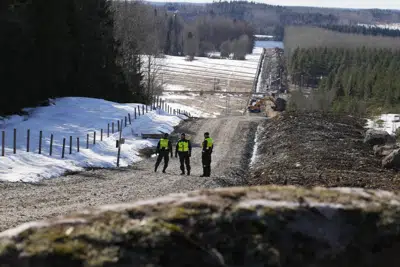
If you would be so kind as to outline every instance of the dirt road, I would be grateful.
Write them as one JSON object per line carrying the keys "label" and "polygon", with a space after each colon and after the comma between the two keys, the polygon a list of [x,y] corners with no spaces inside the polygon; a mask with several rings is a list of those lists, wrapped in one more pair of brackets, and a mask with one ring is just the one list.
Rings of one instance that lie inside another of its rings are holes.
{"label": "dirt road", "polygon": [[265,118],[250,116],[239,116],[235,117],[225,117],[214,119],[202,119],[185,122],[175,130],[179,132],[185,132],[193,135],[193,144],[200,144],[203,139],[203,133],[208,131],[215,142],[215,149],[213,154],[212,175],[208,178],[198,177],[202,174],[201,161],[201,151],[199,147],[193,148],[191,161],[192,169],[192,176],[180,176],[179,159],[172,158],[166,174],[154,173],[155,158],[149,158],[130,168],[114,170],[95,170],[44,181],[38,184],[0,183],[1,200],[0,205],[0,231],[17,225],[29,221],[52,217],[93,206],[112,203],[125,202],[160,196],[167,194],[187,191],[204,188],[213,188],[225,186],[245,184],[246,172],[252,153],[255,131],[259,122]]}

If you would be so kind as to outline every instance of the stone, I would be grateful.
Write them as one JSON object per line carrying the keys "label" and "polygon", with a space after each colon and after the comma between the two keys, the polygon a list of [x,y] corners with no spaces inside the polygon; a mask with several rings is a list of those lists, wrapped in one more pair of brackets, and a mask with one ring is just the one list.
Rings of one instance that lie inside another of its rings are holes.
{"label": "stone", "polygon": [[382,160],[382,167],[387,168],[400,169],[400,149],[397,149],[393,151]]}
{"label": "stone", "polygon": [[391,153],[394,151],[392,150],[399,149],[400,147],[396,144],[392,144],[388,145],[376,145],[373,147],[374,155],[380,157],[387,156]]}
{"label": "stone", "polygon": [[395,144],[396,142],[396,138],[385,131],[381,130],[380,130],[371,129],[367,130],[365,135],[364,142],[365,143],[373,146],[376,145]]}
{"label": "stone", "polygon": [[18,266],[43,267],[107,266],[111,267],[134,266],[166,266],[170,267],[193,266],[246,266],[250,267],[329,266],[353,267],[358,266],[398,266],[400,243],[400,194],[385,191],[350,188],[307,188],[291,186],[262,186],[252,187],[216,189],[177,194],[151,200],[105,206],[81,211],[67,216],[26,224],[0,233],[0,267]]}

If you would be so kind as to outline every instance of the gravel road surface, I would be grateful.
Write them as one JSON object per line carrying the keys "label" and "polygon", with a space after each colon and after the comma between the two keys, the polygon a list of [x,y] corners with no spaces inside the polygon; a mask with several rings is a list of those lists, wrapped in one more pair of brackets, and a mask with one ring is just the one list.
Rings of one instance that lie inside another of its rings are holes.
{"label": "gravel road surface", "polygon": [[148,158],[129,168],[93,170],[43,181],[35,184],[19,183],[0,183],[1,200],[0,205],[0,231],[13,227],[25,222],[52,217],[94,206],[131,201],[204,188],[212,188],[246,184],[248,166],[252,153],[255,132],[259,122],[266,118],[251,116],[236,116],[211,119],[198,119],[185,122],[176,128],[176,132],[184,132],[193,135],[192,142],[199,145],[203,139],[203,133],[208,131],[215,142],[213,157],[211,177],[202,178],[201,151],[199,147],[193,147],[191,160],[192,176],[180,176],[179,160],[175,158],[170,160],[170,164],[166,174],[160,172],[154,173],[155,158]]}

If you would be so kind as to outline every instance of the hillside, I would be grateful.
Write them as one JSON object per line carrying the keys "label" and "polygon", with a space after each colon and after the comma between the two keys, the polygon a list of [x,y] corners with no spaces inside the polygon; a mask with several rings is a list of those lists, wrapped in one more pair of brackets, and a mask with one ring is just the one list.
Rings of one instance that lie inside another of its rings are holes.
{"label": "hillside", "polygon": [[[355,9],[325,8],[311,7],[289,6],[277,6],[259,3],[240,1],[229,2],[225,1],[223,2],[215,2],[210,4],[200,5],[189,3],[166,3],[164,8],[171,12],[178,11],[181,16],[186,20],[192,20],[198,16],[212,14],[226,16],[234,19],[248,21],[255,29],[257,34],[261,34],[274,35],[278,41],[283,39],[283,27],[290,25],[315,25],[338,24],[350,24],[355,25],[359,23],[368,24],[388,24],[400,22],[400,11],[396,10],[362,9],[359,10]],[[156,6],[160,7],[160,3]]]}

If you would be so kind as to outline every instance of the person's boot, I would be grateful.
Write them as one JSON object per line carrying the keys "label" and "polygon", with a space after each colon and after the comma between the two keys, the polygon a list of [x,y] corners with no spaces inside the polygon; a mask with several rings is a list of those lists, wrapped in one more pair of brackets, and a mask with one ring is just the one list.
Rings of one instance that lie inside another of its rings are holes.
{"label": "person's boot", "polygon": [[181,172],[181,175],[185,175],[185,172]]}
{"label": "person's boot", "polygon": [[167,170],[163,169],[162,173],[166,173],[166,171]]}
{"label": "person's boot", "polygon": [[154,172],[157,172],[157,165],[154,170]]}

